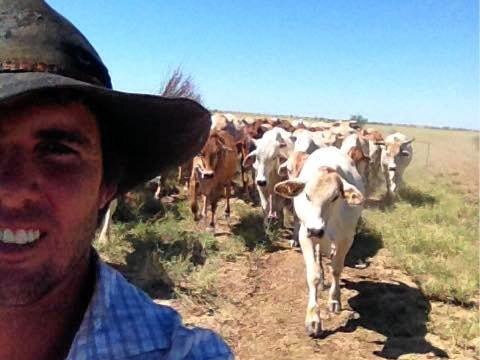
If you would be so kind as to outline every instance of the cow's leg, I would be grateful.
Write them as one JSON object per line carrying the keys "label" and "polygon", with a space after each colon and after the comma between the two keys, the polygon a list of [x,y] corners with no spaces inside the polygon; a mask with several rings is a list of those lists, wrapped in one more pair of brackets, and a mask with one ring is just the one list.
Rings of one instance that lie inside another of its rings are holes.
{"label": "cow's leg", "polygon": [[391,186],[390,175],[388,169],[383,169],[384,176],[386,185],[386,198],[389,199],[390,199],[392,195],[391,192]]}
{"label": "cow's leg", "polygon": [[340,282],[340,278],[344,265],[345,257],[353,241],[353,237],[349,240],[335,242],[335,248],[334,255],[331,262],[332,272],[332,283],[329,292],[329,298],[328,302],[330,311],[337,313],[341,311],[341,305]]}
{"label": "cow's leg", "polygon": [[277,220],[278,225],[282,228],[284,228],[284,209],[286,205],[285,203],[285,199],[277,195],[274,195],[276,220]]}
{"label": "cow's leg", "polygon": [[178,169],[177,182],[181,184],[182,178],[182,166],[178,166]]}
{"label": "cow's leg", "polygon": [[230,218],[230,210],[231,212],[230,205],[231,187],[232,186],[230,182],[229,181],[225,187],[225,195],[226,201],[225,214],[225,218],[228,219]]}
{"label": "cow's leg", "polygon": [[320,243],[316,243],[315,246],[315,260],[320,270],[320,280],[317,288],[322,292],[325,288],[324,279],[325,279],[324,274],[324,270],[322,260],[322,254],[321,252]]}
{"label": "cow's leg", "polygon": [[117,207],[118,201],[117,199],[113,199],[109,205],[109,206],[104,216],[101,233],[100,233],[98,241],[101,244],[105,244],[109,242],[110,240],[110,227],[111,219]]}
{"label": "cow's leg", "polygon": [[300,221],[294,212],[294,223],[293,238],[290,243],[291,247],[298,247],[299,245],[299,235]]}
{"label": "cow's leg", "polygon": [[204,220],[208,219],[207,218],[208,206],[208,200],[209,200],[207,195],[203,195],[202,202],[202,210],[201,214]]}
{"label": "cow's leg", "polygon": [[265,216],[266,215],[267,215],[269,211],[268,205],[268,200],[266,195],[261,188],[257,186],[258,191],[259,195],[260,201],[261,206]]}
{"label": "cow's leg", "polygon": [[245,169],[243,165],[243,161],[245,156],[241,152],[240,163],[241,174],[242,186],[242,192],[245,194],[249,193],[248,192],[248,183],[246,177],[246,173]]}
{"label": "cow's leg", "polygon": [[198,221],[199,220],[198,211],[197,187],[194,179],[192,179],[189,193],[190,199],[190,206],[192,213],[194,217],[194,221]]}
{"label": "cow's leg", "polygon": [[305,226],[302,224],[299,230],[299,239],[305,263],[308,289],[308,301],[306,313],[305,324],[308,335],[315,337],[321,334],[321,322],[319,308],[317,302],[317,288],[320,282],[320,269],[317,262],[316,262],[313,243],[310,238],[308,238]]}
{"label": "cow's leg", "polygon": [[217,199],[212,199],[211,202],[211,219],[208,228],[210,229],[208,230],[214,231],[215,225],[215,214],[217,206]]}
{"label": "cow's leg", "polygon": [[276,209],[273,208],[273,198],[274,196],[271,192],[268,197],[268,209],[269,209],[268,213],[268,217],[271,221],[271,219],[275,219],[277,215],[275,211]]}

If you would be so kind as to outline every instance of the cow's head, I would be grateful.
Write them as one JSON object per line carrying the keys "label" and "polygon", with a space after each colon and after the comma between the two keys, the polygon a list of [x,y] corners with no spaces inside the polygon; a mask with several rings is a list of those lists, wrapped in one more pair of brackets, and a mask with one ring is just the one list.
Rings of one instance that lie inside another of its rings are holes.
{"label": "cow's head", "polygon": [[321,167],[307,182],[297,179],[292,179],[275,184],[274,191],[278,194],[286,198],[295,198],[294,204],[296,213],[299,218],[305,226],[310,237],[323,237],[328,227],[329,221],[336,216],[340,216],[339,213],[345,205],[352,206],[359,206],[363,204],[364,198],[363,194],[354,186],[345,181],[338,173],[335,169],[328,167]]}
{"label": "cow's head", "polygon": [[293,147],[293,144],[290,138],[291,134],[285,131],[284,133],[272,129],[268,132],[260,140],[254,140],[256,149],[248,154],[243,161],[243,165],[246,169],[252,165],[256,172],[256,176],[255,181],[258,186],[263,187],[267,185],[273,174],[277,175],[279,165],[287,159],[289,153]]}
{"label": "cow's head", "polygon": [[194,158],[194,168],[196,172],[200,179],[210,179],[214,177],[218,162],[219,162],[220,158],[224,157],[226,152],[234,152],[237,150],[226,146],[224,139],[216,132],[212,132],[209,137],[207,141],[201,151],[199,155]]}
{"label": "cow's head", "polygon": [[305,152],[301,151],[295,151],[290,154],[287,160],[280,164],[278,170],[278,174],[283,177],[287,177],[291,179],[297,178],[299,176],[305,162],[309,155]]}
{"label": "cow's head", "polygon": [[382,155],[382,163],[384,167],[391,171],[395,172],[399,163],[402,162],[402,158],[406,158],[411,157],[411,146],[407,146],[414,141],[414,138],[402,141],[398,140],[392,142],[388,142],[383,148]]}

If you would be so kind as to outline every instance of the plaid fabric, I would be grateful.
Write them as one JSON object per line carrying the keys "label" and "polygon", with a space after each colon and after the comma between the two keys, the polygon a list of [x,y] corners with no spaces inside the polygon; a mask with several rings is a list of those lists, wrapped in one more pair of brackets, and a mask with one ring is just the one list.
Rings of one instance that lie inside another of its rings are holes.
{"label": "plaid fabric", "polygon": [[180,317],[176,311],[169,307],[156,304],[143,292],[129,283],[122,275],[99,260],[96,287],[88,308],[70,349],[67,360],[127,359],[158,360],[194,360],[205,359],[214,360],[233,359],[233,354],[224,341],[216,334],[209,330],[197,328],[190,329],[183,326]]}

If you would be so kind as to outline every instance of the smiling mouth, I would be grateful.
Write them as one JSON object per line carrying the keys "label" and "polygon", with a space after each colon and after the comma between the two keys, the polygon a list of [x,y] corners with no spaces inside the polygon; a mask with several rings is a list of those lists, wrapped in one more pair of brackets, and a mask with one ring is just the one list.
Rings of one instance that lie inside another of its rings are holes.
{"label": "smiling mouth", "polygon": [[8,228],[3,228],[5,229],[0,229],[0,243],[20,245],[31,244],[38,240],[41,235],[40,229],[20,229],[12,230]]}

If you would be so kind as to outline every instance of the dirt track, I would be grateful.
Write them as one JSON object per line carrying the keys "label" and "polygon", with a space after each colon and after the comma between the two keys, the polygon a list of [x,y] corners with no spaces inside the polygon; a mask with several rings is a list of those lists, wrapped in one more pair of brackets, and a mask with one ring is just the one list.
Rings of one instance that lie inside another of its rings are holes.
{"label": "dirt track", "polygon": [[[218,296],[213,305],[200,305],[174,300],[167,303],[180,310],[186,323],[211,328],[221,333],[231,346],[239,360],[260,359],[373,359],[384,358],[417,359],[448,358],[471,359],[477,358],[474,352],[459,349],[427,331],[427,320],[432,306],[447,306],[444,304],[429,302],[406,274],[391,265],[393,261],[385,249],[377,249],[369,256],[364,249],[371,249],[375,239],[368,237],[357,238],[347,260],[347,264],[342,275],[342,301],[343,311],[337,315],[328,313],[326,304],[327,290],[321,292],[321,304],[324,333],[320,339],[312,339],[307,336],[303,327],[307,298],[307,292],[302,253],[285,246],[274,252],[259,256],[249,252],[235,262],[225,262],[217,276],[216,289]],[[220,241],[229,241],[228,236],[219,236]],[[327,286],[330,282],[328,271],[326,276]]]}

